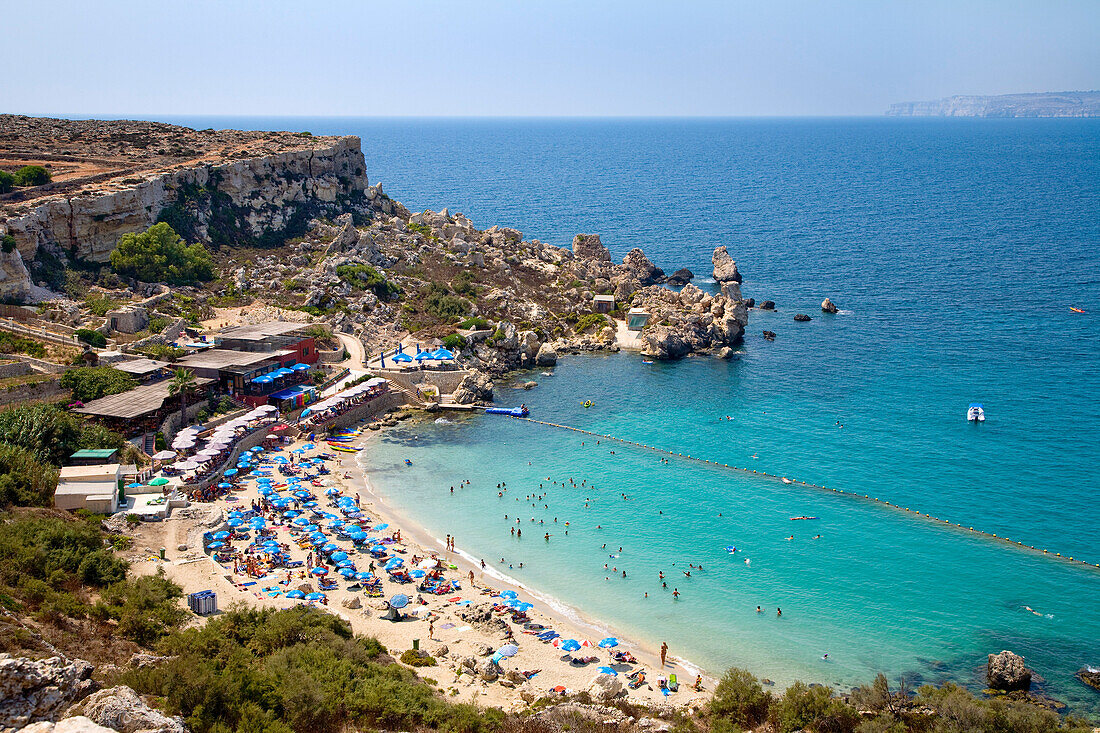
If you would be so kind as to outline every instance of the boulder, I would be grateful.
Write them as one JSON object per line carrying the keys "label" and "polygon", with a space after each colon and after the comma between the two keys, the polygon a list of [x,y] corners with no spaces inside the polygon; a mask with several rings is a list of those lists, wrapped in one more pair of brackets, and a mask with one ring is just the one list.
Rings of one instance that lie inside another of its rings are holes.
{"label": "boulder", "polygon": [[733,281],[721,283],[720,290],[721,294],[733,301],[739,301],[743,300],[740,283]]}
{"label": "boulder", "polygon": [[168,656],[162,656],[144,653],[136,653],[131,656],[130,662],[131,666],[138,668],[155,667],[168,661],[172,658]]}
{"label": "boulder", "polygon": [[603,703],[611,702],[622,694],[624,689],[622,682],[615,676],[607,674],[599,674],[593,679],[588,688],[588,692],[594,700]]}
{"label": "boulder", "polygon": [[492,402],[493,384],[489,376],[479,372],[474,372],[465,376],[451,396],[455,404],[471,404],[477,401]]}
{"label": "boulder", "polygon": [[558,355],[554,348],[547,342],[541,345],[535,357],[535,364],[540,367],[556,366]]}
{"label": "boulder", "polygon": [[808,322],[812,320],[811,316],[804,314],[796,314],[794,317],[794,321],[799,322]]}
{"label": "boulder", "polygon": [[742,277],[738,271],[736,263],[729,254],[726,245],[716,247],[712,254],[713,274],[715,281],[719,283],[732,282],[742,283]]}
{"label": "boulder", "polygon": [[1100,669],[1090,668],[1083,668],[1076,673],[1076,676],[1080,681],[1098,691],[1100,691]]}
{"label": "boulder", "polygon": [[572,251],[575,259],[583,261],[585,260],[610,262],[611,258],[609,250],[603,245],[598,234],[579,234],[574,237],[572,244]]}
{"label": "boulder", "polygon": [[343,598],[340,603],[342,607],[353,610],[361,608],[361,603],[359,597],[353,595]]}
{"label": "boulder", "polygon": [[640,248],[632,248],[623,259],[623,264],[634,278],[644,285],[654,284],[660,282],[664,279],[664,271],[652,263]]}
{"label": "boulder", "polygon": [[39,660],[0,654],[0,716],[0,728],[18,728],[38,720],[56,720],[67,707],[94,689],[94,683],[90,679],[94,666],[84,660],[55,657]]}
{"label": "boulder", "polygon": [[23,728],[21,733],[118,733],[115,729],[102,726],[84,716],[66,718],[56,723],[45,721],[37,722]]}
{"label": "boulder", "polygon": [[692,280],[694,276],[691,270],[685,268],[681,268],[665,279],[666,284],[677,286],[686,284]]}
{"label": "boulder", "polygon": [[717,355],[720,359],[729,360],[735,355],[735,351],[729,347],[723,347],[718,350]]}
{"label": "boulder", "polygon": [[776,337],[775,332],[767,330],[763,330],[763,339],[770,341],[774,341]]}
{"label": "boulder", "polygon": [[641,339],[645,342],[642,351],[643,356],[660,359],[679,359],[691,352],[691,346],[684,338],[682,334],[667,326],[658,326],[650,331],[644,332]]}
{"label": "boulder", "polygon": [[744,300],[746,308],[751,308],[755,307],[755,299],[753,298],[749,298]]}
{"label": "boulder", "polygon": [[828,298],[825,298],[821,305],[821,310],[825,313],[832,314],[836,314],[838,310],[837,306]]}
{"label": "boulder", "polygon": [[1009,651],[1003,651],[998,654],[989,654],[987,664],[987,678],[990,688],[1003,691],[1021,690],[1026,691],[1030,689],[1032,673],[1026,666],[1023,658]]}
{"label": "boulder", "polygon": [[770,300],[765,300],[759,305],[759,309],[764,310],[775,310],[776,306],[775,302]]}
{"label": "boulder", "polygon": [[184,733],[185,728],[179,719],[169,717],[147,705],[132,688],[119,686],[94,693],[69,710],[71,715],[84,715],[96,723],[116,730],[122,733]]}
{"label": "boulder", "polygon": [[540,347],[540,342],[538,336],[534,331],[527,330],[518,333],[518,343],[521,359],[529,363],[535,359]]}

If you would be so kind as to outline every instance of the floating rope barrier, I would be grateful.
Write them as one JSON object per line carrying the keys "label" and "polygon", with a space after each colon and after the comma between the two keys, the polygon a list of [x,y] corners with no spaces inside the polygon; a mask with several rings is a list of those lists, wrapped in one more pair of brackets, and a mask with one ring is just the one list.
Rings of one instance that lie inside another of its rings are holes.
{"label": "floating rope barrier", "polygon": [[870,502],[917,517],[1012,546],[1018,549],[1034,551],[1045,556],[1095,570],[1100,569],[1100,564],[1092,563],[1066,555],[1030,545],[979,529],[937,517],[927,513],[868,495],[842,489],[832,488],[792,479],[753,469],[749,469],[660,448],[606,434],[602,434],[571,426],[537,420],[532,418],[511,416],[515,419],[549,427],[557,428],[612,441],[686,460],[766,478],[777,479],[793,486],[804,487],[828,492]]}

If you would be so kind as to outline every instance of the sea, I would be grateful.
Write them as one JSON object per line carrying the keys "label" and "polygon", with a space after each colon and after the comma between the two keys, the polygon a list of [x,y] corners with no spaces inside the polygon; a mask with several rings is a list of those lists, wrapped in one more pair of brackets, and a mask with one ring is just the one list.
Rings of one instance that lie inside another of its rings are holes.
{"label": "sea", "polygon": [[[797,679],[848,689],[884,672],[896,685],[954,681],[981,690],[987,654],[1007,649],[1023,655],[1042,680],[1037,687],[1085,714],[1100,715],[1100,695],[1073,678],[1077,669],[1100,665],[1100,569],[1054,555],[1100,564],[1100,120],[873,119],[508,119],[188,118],[165,119],[191,125],[360,135],[370,179],[411,209],[462,211],[481,228],[499,224],[563,247],[578,233],[598,233],[617,259],[636,246],[667,272],[688,266],[700,287],[712,289],[710,257],[714,246],[726,245],[742,273],[744,296],[776,302],[776,312],[751,311],[744,341],[731,361],[699,356],[672,363],[647,363],[636,353],[564,357],[556,367],[497,382],[497,403],[529,406],[534,418],[661,448],[669,454],[498,415],[447,415],[386,433],[360,460],[386,499],[438,537],[454,534],[459,549],[528,587],[532,599],[606,624],[716,674],[737,665],[781,686]],[[925,518],[925,514],[1050,551],[1045,555]],[[922,514],[782,480],[774,476],[874,497]],[[965,420],[971,402],[984,404],[984,424]],[[820,312],[826,296],[842,309],[836,316]],[[528,379],[539,383],[531,392],[514,388]]]}

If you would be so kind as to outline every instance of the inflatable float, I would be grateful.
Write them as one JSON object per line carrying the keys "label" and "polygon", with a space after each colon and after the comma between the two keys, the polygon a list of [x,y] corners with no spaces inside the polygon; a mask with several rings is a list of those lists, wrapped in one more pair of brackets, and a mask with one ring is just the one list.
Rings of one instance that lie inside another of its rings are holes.
{"label": "inflatable float", "polygon": [[527,417],[529,410],[525,407],[519,407],[515,408],[485,408],[485,414],[500,414],[515,417]]}
{"label": "inflatable float", "polygon": [[590,400],[585,401],[580,404],[585,408],[587,409],[593,406],[594,403]]}

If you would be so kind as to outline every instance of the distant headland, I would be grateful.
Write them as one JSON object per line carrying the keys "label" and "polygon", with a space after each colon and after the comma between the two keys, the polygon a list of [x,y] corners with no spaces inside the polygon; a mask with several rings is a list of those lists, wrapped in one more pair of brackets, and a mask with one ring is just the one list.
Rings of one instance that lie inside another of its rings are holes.
{"label": "distant headland", "polygon": [[1100,117],[1100,91],[1066,91],[1054,92],[1011,94],[991,96],[957,95],[933,101],[904,102],[892,104],[885,114],[891,116],[985,117],[1002,118],[1027,117]]}

